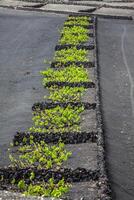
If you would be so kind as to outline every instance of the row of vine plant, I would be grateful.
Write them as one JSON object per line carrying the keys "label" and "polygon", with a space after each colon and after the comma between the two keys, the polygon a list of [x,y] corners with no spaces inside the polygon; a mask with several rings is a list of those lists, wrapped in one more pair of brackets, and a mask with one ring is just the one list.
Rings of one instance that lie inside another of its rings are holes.
{"label": "row of vine plant", "polygon": [[[52,62],[55,63],[54,68],[50,68],[39,73],[43,76],[42,83],[44,87],[48,88],[50,95],[44,98],[54,103],[60,102],[61,103],[67,103],[67,107],[62,107],[59,105],[53,108],[44,108],[43,110],[37,109],[33,112],[33,119],[32,117],[33,124],[27,131],[31,133],[30,139],[30,143],[28,145],[24,136],[23,141],[23,145],[18,146],[15,154],[10,152],[9,156],[11,163],[11,167],[18,169],[28,169],[26,168],[41,170],[39,169],[43,169],[50,170],[48,169],[59,170],[64,164],[64,162],[68,160],[72,153],[66,150],[64,142],[60,140],[57,144],[47,144],[43,141],[38,142],[34,142],[34,139],[32,133],[41,133],[43,134],[56,133],[75,132],[80,132],[80,126],[81,114],[84,110],[84,106],[78,106],[72,107],[68,102],[81,102],[81,98],[86,90],[85,86],[81,84],[72,85],[75,83],[86,83],[91,81],[88,73],[81,63],[78,67],[77,62],[88,62],[89,60],[88,55],[90,51],[83,48],[78,48],[77,49],[78,45],[83,45],[87,43],[90,38],[88,26],[91,24],[91,19],[87,16],[69,16],[67,20],[65,21],[63,29],[61,31],[61,36],[59,40],[59,44],[62,48],[56,51]],[[59,197],[68,191],[71,185],[64,180],[62,177],[61,180],[57,181],[52,177],[47,182],[42,180],[36,182],[34,171],[35,170],[31,171],[27,180],[23,179],[19,180],[13,177],[11,181],[12,188],[17,191],[19,191],[27,195],[50,197]],[[69,47],[64,48],[64,45],[69,45]],[[67,64],[66,68],[64,66]],[[69,83],[70,85],[66,84]]]}

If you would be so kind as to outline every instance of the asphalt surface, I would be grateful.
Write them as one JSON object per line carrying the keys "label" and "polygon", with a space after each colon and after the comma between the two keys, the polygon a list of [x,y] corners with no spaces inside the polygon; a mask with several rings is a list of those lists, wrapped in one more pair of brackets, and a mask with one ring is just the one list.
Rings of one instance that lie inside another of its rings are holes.
{"label": "asphalt surface", "polygon": [[132,21],[115,20],[107,19],[98,19],[98,39],[99,55],[100,73],[101,93],[102,107],[104,123],[106,141],[106,151],[107,165],[112,185],[113,193],[113,200],[134,200],[134,63],[134,22]]}
{"label": "asphalt surface", "polygon": [[7,152],[8,144],[11,142],[16,131],[24,131],[31,126],[32,120],[32,113],[31,108],[34,102],[43,101],[43,96],[48,94],[48,90],[44,89],[41,83],[41,77],[39,71],[48,67],[44,63],[44,59],[51,60],[53,56],[54,52],[54,48],[58,40],[59,34],[59,30],[62,26],[66,18],[66,15],[47,14],[43,14],[39,13],[19,11],[12,10],[0,9],[0,154],[0,166],[6,165]]}

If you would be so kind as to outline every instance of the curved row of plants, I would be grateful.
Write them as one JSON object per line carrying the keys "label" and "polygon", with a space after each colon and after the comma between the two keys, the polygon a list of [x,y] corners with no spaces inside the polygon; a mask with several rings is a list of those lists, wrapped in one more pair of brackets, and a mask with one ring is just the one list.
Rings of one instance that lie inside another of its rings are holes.
{"label": "curved row of plants", "polygon": [[[47,144],[43,141],[35,141],[33,133],[36,133],[36,137],[41,134],[61,134],[74,132],[81,133],[80,123],[81,119],[81,115],[85,108],[82,104],[76,105],[72,105],[71,103],[61,107],[60,104],[54,107],[40,109],[36,108],[33,112],[33,125],[27,130],[29,134],[29,138],[21,136],[21,133],[19,133],[22,140],[21,147],[19,142],[16,139],[13,145],[18,146],[14,152],[11,152],[9,156],[11,163],[10,167],[17,171],[20,170],[24,176],[16,176],[15,174],[11,177],[6,177],[7,184],[10,184],[10,188],[16,191],[19,191],[27,195],[60,197],[69,190],[70,184],[66,182],[62,176],[56,179],[52,175],[49,179],[47,176],[47,181],[40,176],[40,179],[37,178],[37,173],[35,176],[35,170],[49,170],[55,172],[58,170],[62,169],[64,162],[68,160],[72,153],[65,149],[65,145],[61,138],[59,138],[56,144]],[[87,87],[84,85],[92,82],[86,69],[83,67],[82,62],[88,62],[90,61],[88,57],[89,50],[81,48],[77,48],[77,45],[85,45],[90,39],[90,31],[89,27],[93,29],[93,19],[86,16],[69,16],[65,23],[61,33],[61,37],[59,41],[59,45],[72,45],[67,48],[55,51],[53,62],[62,63],[62,67],[54,70],[53,68],[46,70],[40,72],[43,77],[42,82],[43,86],[49,89],[50,94],[49,97],[45,97],[45,100],[49,100],[53,103],[81,102],[81,98]],[[68,66],[64,67],[65,64],[71,62]],[[1,175],[1,182],[5,177]],[[82,64],[77,65],[78,61]],[[53,84],[50,85],[51,81]]]}

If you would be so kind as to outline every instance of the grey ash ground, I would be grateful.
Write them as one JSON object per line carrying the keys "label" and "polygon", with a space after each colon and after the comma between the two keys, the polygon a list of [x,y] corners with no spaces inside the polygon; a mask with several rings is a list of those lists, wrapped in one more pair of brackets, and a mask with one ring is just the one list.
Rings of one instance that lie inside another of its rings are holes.
{"label": "grey ash ground", "polygon": [[[41,87],[41,78],[38,73],[42,69],[44,69],[43,58],[50,59],[54,53],[54,47],[56,44],[58,39],[59,33],[58,31],[63,24],[67,16],[50,14],[29,13],[21,11],[12,11],[1,9],[1,16],[0,21],[2,29],[0,33],[1,37],[1,47],[0,51],[1,61],[0,65],[1,69],[1,104],[1,147],[2,155],[0,159],[1,166],[8,164],[7,153],[7,149],[10,141],[11,142],[16,131],[20,130],[22,131],[30,126],[31,122],[30,120],[31,116],[31,108],[34,102],[42,100],[44,95],[48,95],[48,92]],[[90,170],[95,172],[101,169],[98,163],[98,151],[100,151],[96,143],[90,142],[85,144],[67,145],[67,148],[73,152],[72,158],[63,166],[67,168],[80,171],[81,168],[85,170]],[[76,200],[83,198],[86,200],[100,198],[103,196],[107,197],[107,193],[103,190],[107,189],[105,174],[101,171],[97,176],[95,174],[91,180],[87,178],[87,182],[72,183],[72,187],[70,192],[66,198]],[[82,130],[86,132],[93,131],[97,132],[97,125],[96,110],[84,110],[81,124]],[[93,73],[91,73],[93,77],[91,77],[96,85],[96,80],[93,75]],[[81,180],[78,173],[77,181]],[[9,194],[6,199],[10,199]]]}
{"label": "grey ash ground", "polygon": [[[54,52],[54,48],[59,35],[58,30],[59,26],[61,27],[67,15],[43,14],[12,11],[0,9],[0,24],[1,28],[0,33],[0,86],[0,100],[1,119],[0,126],[1,130],[0,137],[0,147],[1,151],[0,164],[2,166],[7,164],[7,156],[6,152],[9,144],[11,141],[16,130],[20,129],[23,130],[31,124],[31,108],[32,104],[38,101],[42,101],[43,94],[48,92],[42,88],[38,71],[44,69],[43,61],[44,57],[52,58]],[[134,192],[133,188],[134,184],[133,174],[134,164],[133,155],[134,151],[133,146],[133,117],[132,112],[133,98],[132,94],[133,90],[133,34],[134,28],[133,21],[125,21],[105,19],[107,20],[99,19],[97,33],[99,52],[100,77],[102,106],[106,144],[106,154],[108,170],[113,192],[113,200],[133,200]],[[70,196],[73,196],[75,200],[84,196],[87,199],[94,199],[98,190],[98,186],[96,186],[96,182],[91,181],[89,186],[89,182],[78,183],[74,184],[70,192]],[[133,16],[133,11],[114,9],[116,10],[103,8],[94,13],[97,14],[108,15],[110,13],[113,15],[129,16]],[[20,197],[18,194],[8,193],[1,191],[0,196],[1,199],[24,199],[24,197]],[[95,155],[97,149],[94,149],[93,155]],[[37,46],[38,42],[40,45],[39,49]],[[17,119],[19,123],[15,123]],[[94,163],[95,167],[96,159]],[[29,26],[29,21],[31,25]]]}

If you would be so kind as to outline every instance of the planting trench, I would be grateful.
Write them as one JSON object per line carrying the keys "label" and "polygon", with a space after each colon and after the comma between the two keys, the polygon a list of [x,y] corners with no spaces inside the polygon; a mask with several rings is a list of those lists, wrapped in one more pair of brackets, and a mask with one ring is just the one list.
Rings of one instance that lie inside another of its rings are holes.
{"label": "planting trench", "polygon": [[[34,142],[39,142],[44,141],[47,143],[57,143],[60,138],[65,144],[65,150],[72,152],[72,154],[63,164],[59,169],[54,168],[46,169],[42,169],[26,167],[22,168],[16,168],[8,167],[0,169],[1,181],[1,189],[7,189],[18,191],[17,186],[13,184],[11,184],[11,180],[19,181],[23,179],[27,183],[29,183],[29,175],[32,171],[34,174],[34,182],[38,182],[42,180],[46,182],[52,177],[55,181],[60,181],[63,177],[65,181],[71,183],[72,185],[68,193],[65,194],[66,197],[73,199],[81,199],[81,198],[94,200],[97,199],[110,199],[110,191],[106,174],[105,170],[103,142],[103,134],[101,126],[102,124],[99,105],[99,89],[97,69],[96,44],[96,18],[91,17],[92,20],[90,21],[91,25],[84,27],[89,29],[89,28],[94,30],[94,34],[92,40],[94,39],[92,48],[86,48],[86,51],[92,51],[92,56],[93,63],[87,71],[89,81],[85,82],[82,81],[78,82],[58,82],[52,81],[48,82],[45,86],[49,90],[50,86],[55,86],[59,88],[66,87],[82,87],[88,89],[83,95],[79,102],[67,102],[67,103],[48,101],[50,102],[35,103],[32,108],[35,114],[35,115],[39,115],[46,110],[47,111],[52,111],[59,106],[59,110],[68,108],[76,111],[83,106],[83,112],[80,113],[79,130],[78,128],[70,129],[69,124],[66,130],[61,133],[59,129],[53,125],[49,132],[44,132],[44,133],[28,131],[18,132],[13,139],[13,143],[16,147],[31,144],[31,135]],[[73,48],[73,45],[60,48],[60,44],[57,49],[56,45],[56,51],[65,50],[69,48]],[[76,50],[84,50],[83,45],[80,45]],[[74,20],[79,16],[73,16]],[[83,65],[77,66],[77,63],[75,67],[80,67]],[[62,66],[64,70],[64,63]],[[53,68],[53,64],[51,67]]]}

